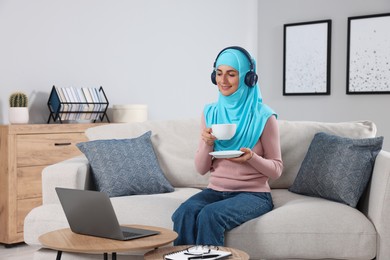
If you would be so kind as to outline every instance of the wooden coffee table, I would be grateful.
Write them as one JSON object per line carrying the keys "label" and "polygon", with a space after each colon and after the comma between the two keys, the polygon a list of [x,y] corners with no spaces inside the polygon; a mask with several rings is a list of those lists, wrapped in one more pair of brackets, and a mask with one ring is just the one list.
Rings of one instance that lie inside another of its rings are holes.
{"label": "wooden coffee table", "polygon": [[[144,255],[144,260],[159,260],[164,259],[164,255],[177,251],[184,250],[191,246],[185,245],[183,246],[171,246],[159,248],[148,252]],[[232,253],[232,255],[223,259],[236,260],[247,260],[249,259],[249,255],[245,252],[237,249],[226,247],[219,247],[219,249],[224,251],[228,251]]]}
{"label": "wooden coffee table", "polygon": [[62,252],[88,253],[97,254],[103,254],[103,259],[108,259],[108,254],[112,253],[112,259],[115,260],[117,252],[146,250],[158,248],[158,247],[169,244],[177,238],[177,233],[171,230],[159,227],[139,225],[127,225],[130,227],[145,229],[155,230],[160,232],[160,234],[126,241],[122,241],[97,237],[77,234],[72,232],[69,228],[62,229],[49,232],[40,236],[39,240],[44,247],[58,251],[56,260],[61,259]]}

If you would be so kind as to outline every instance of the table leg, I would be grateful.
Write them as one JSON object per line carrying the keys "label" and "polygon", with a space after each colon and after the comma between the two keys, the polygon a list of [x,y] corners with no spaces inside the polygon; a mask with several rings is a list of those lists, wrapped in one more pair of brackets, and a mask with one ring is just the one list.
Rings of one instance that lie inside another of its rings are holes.
{"label": "table leg", "polygon": [[57,255],[56,260],[60,260],[62,255],[62,251],[57,251]]}
{"label": "table leg", "polygon": [[[116,252],[113,252],[112,254],[112,258],[110,259],[115,260],[117,259],[117,257]],[[105,253],[103,254],[104,260],[108,260],[108,253]]]}

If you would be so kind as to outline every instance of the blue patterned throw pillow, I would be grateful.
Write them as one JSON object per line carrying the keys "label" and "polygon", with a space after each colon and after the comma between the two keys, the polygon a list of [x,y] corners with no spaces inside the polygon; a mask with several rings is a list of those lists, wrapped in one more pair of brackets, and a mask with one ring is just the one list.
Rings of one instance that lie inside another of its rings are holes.
{"label": "blue patterned throw pillow", "polygon": [[302,163],[301,167],[293,184],[289,189],[292,192],[310,196],[319,197],[343,203],[355,208],[368,183],[371,177],[375,160],[382,147],[383,141],[383,137],[356,139],[352,139],[328,134],[320,132],[315,135],[310,145],[307,153]]}
{"label": "blue patterned throw pillow", "polygon": [[111,197],[140,194],[154,194],[159,193],[172,192],[174,189],[165,177],[161,169],[156,156],[150,139],[151,135],[151,130],[139,137],[131,139],[120,139],[100,140],[78,143],[77,146],[85,155],[89,161],[92,169],[92,174],[97,190],[107,193]]}

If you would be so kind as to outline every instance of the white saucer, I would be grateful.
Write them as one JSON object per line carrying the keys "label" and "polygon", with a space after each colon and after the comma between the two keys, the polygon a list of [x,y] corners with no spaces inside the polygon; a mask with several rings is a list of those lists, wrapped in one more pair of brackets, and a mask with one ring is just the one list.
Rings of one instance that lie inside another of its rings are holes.
{"label": "white saucer", "polygon": [[216,158],[235,158],[241,156],[244,152],[237,150],[231,150],[229,151],[220,151],[210,152],[209,154]]}

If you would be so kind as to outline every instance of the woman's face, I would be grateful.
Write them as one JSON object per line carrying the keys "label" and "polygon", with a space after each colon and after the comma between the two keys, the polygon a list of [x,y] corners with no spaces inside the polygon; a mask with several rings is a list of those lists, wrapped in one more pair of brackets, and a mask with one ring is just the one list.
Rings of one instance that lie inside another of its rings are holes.
{"label": "woman's face", "polygon": [[237,70],[236,70],[232,67],[225,65],[219,65],[216,71],[216,80],[218,88],[221,94],[225,96],[228,96],[236,92],[238,88],[239,84],[239,74]]}

